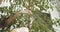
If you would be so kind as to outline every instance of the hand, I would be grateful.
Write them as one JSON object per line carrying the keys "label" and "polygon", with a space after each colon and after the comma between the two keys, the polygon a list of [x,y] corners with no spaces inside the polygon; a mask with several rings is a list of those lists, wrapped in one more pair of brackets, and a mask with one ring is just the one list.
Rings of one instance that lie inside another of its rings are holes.
{"label": "hand", "polygon": [[12,32],[29,32],[29,29],[26,27],[22,27],[20,28],[16,28],[11,31]]}
{"label": "hand", "polygon": [[32,14],[31,10],[25,9],[26,10],[21,10],[20,13],[25,14],[32,15]]}

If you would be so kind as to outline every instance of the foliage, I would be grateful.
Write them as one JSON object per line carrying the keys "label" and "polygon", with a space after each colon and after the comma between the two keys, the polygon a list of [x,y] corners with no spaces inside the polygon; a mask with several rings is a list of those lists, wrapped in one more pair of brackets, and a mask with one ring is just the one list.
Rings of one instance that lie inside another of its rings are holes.
{"label": "foliage", "polygon": [[[21,16],[20,16],[15,19],[13,24],[8,26],[8,28],[6,29],[0,30],[3,32],[7,32],[8,30],[8,32],[13,29],[19,27],[25,26],[29,26],[30,30],[30,32],[55,32],[52,26],[53,24],[52,20],[51,22],[50,14],[44,13],[42,13],[43,9],[44,11],[48,11],[46,10],[52,7],[47,4],[49,4],[49,0],[10,0],[10,2],[11,6],[7,7],[0,7],[0,12],[3,14],[0,14],[1,18],[0,17],[1,22],[0,20],[1,23],[2,21],[7,19],[8,17],[13,16],[15,12],[22,10],[24,8],[28,9],[32,11],[33,15],[30,17],[26,14],[21,14]],[[32,21],[33,21],[31,25],[30,22]],[[13,27],[11,30],[12,25]],[[14,2],[11,2],[12,1]],[[32,19],[32,20],[31,21],[31,19]]]}

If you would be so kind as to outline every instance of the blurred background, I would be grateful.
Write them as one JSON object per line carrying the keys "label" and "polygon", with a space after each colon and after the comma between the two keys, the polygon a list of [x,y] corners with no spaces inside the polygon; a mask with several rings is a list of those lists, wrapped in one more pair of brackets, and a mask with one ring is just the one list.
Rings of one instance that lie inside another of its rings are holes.
{"label": "blurred background", "polygon": [[[0,0],[0,32],[11,32],[11,30],[13,30],[14,28],[20,28],[20,27],[28,27],[30,32],[60,32],[60,0]],[[24,11],[26,11],[26,8],[28,10],[28,13],[27,14]],[[23,11],[21,14],[20,11]],[[29,11],[31,11],[30,13]],[[25,10],[23,11],[23,10]],[[32,15],[31,15],[32,14]]]}

